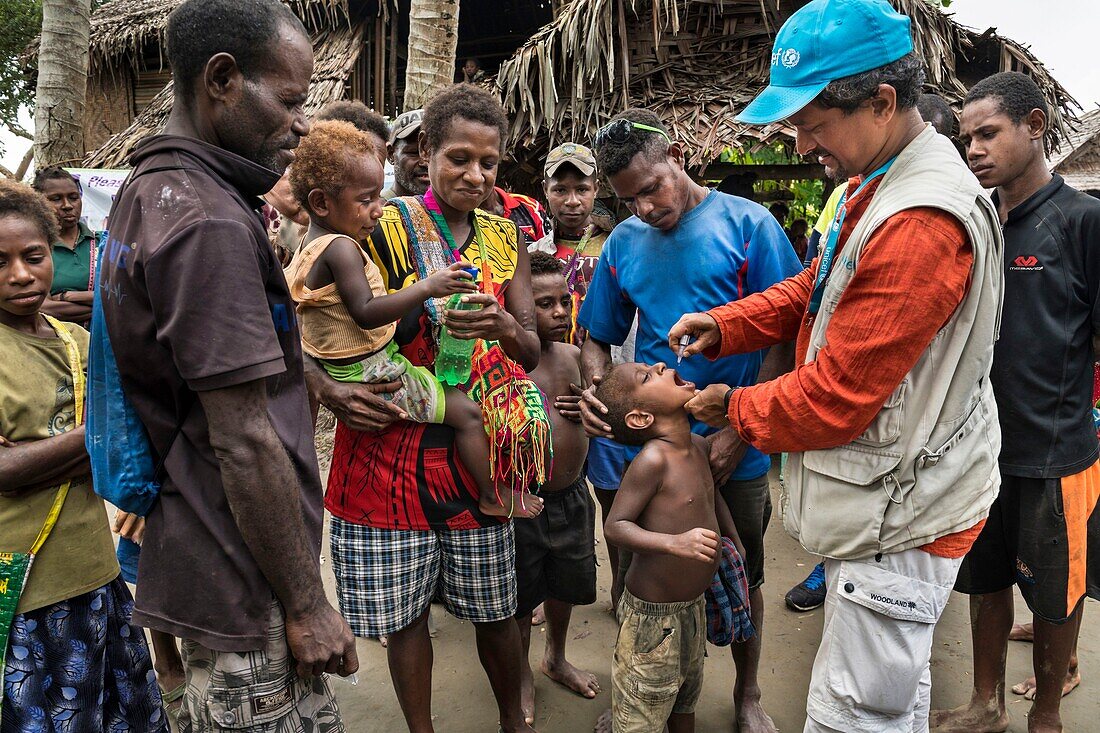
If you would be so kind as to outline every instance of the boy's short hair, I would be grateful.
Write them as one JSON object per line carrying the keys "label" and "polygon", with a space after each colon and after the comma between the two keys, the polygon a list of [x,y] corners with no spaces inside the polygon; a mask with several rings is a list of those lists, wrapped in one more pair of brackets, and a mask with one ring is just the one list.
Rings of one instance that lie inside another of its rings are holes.
{"label": "boy's short hair", "polygon": [[634,396],[634,384],[629,380],[627,366],[636,366],[632,364],[622,364],[614,367],[606,374],[596,389],[595,397],[607,407],[608,412],[601,417],[610,426],[615,440],[626,445],[637,446],[643,445],[647,440],[645,431],[631,428],[626,423],[626,415],[633,409],[643,407]]}
{"label": "boy's short hair", "polygon": [[0,177],[0,218],[16,216],[29,220],[36,227],[49,245],[59,240],[59,225],[54,212],[45,198],[31,187],[23,183]]}
{"label": "boy's short hair", "polygon": [[634,159],[641,154],[649,160],[657,161],[668,149],[671,137],[661,119],[651,110],[640,108],[628,108],[613,118],[603,130],[620,120],[641,124],[662,132],[655,132],[641,128],[632,127],[625,142],[619,143],[607,138],[603,138],[597,133],[593,146],[598,169],[606,176],[613,176],[630,166]]}
{"label": "boy's short hair", "polygon": [[308,197],[311,190],[320,189],[331,195],[337,195],[344,187],[347,179],[349,158],[356,155],[366,155],[377,161],[375,147],[369,134],[358,129],[350,122],[330,120],[315,123],[311,128],[310,134],[303,138],[295,152],[295,158],[290,169],[290,182],[293,195],[303,207],[309,210]]}
{"label": "boy's short hair", "polygon": [[969,91],[964,102],[964,106],[982,99],[991,98],[995,100],[1000,110],[1014,123],[1020,123],[1034,108],[1041,111],[1049,121],[1049,105],[1035,81],[1029,76],[1019,72],[1001,72],[985,78],[975,84]]}
{"label": "boy's short hair", "polygon": [[359,130],[375,134],[384,141],[389,141],[391,131],[389,126],[381,115],[367,107],[363,102],[355,100],[340,100],[329,103],[317,114],[315,121],[339,120],[351,123]]}
{"label": "boy's short hair", "polygon": [[550,274],[563,275],[563,263],[555,257],[545,252],[539,251],[531,253],[530,260],[530,268],[532,277],[540,275]]}

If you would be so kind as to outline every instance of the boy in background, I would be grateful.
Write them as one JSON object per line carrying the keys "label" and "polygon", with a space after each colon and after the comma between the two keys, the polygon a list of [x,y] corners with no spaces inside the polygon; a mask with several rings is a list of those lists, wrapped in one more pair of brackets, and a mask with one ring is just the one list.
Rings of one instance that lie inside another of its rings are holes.
{"label": "boy in background", "polygon": [[614,367],[601,382],[595,395],[608,409],[605,418],[619,442],[644,447],[629,466],[605,527],[605,537],[633,554],[618,611],[620,626],[613,667],[612,712],[596,728],[617,733],[661,733],[667,724],[670,733],[682,733],[695,730],[695,706],[701,691],[706,640],[704,591],[710,586],[719,562],[722,534],[739,543],[726,503],[716,497],[705,437],[693,435],[684,405],[695,396],[695,386],[661,363],[651,366],[633,363]]}
{"label": "boy in background", "polygon": [[[571,323],[572,302],[560,262],[549,254],[537,251],[531,255],[531,282],[541,353],[539,364],[529,375],[556,408],[550,411],[554,459],[551,480],[539,492],[544,504],[543,513],[529,522],[516,522],[517,617],[526,658],[530,647],[532,611],[543,603],[547,627],[545,653],[540,668],[544,675],[586,698],[594,698],[601,690],[594,674],[576,668],[564,658],[572,606],[592,604],[596,599],[595,504],[587,488],[584,469],[589,440],[580,422],[578,405],[581,382],[578,347],[564,342]],[[528,662],[522,669],[522,705],[528,725],[535,720],[535,690],[532,670]]]}
{"label": "boy in background", "polygon": [[[562,263],[562,272],[567,284],[573,307],[567,341],[580,347],[588,333],[577,324],[576,320],[610,229],[610,223],[601,222],[594,214],[599,185],[596,162],[592,149],[578,143],[566,142],[550,151],[544,166],[543,190],[553,225],[553,231],[529,246],[529,251],[549,254]],[[589,441],[587,475],[601,508],[602,519],[606,521],[625,467],[626,454],[623,446],[607,438],[597,437]],[[619,549],[608,542],[606,546],[612,578],[612,612],[617,605],[621,589]],[[625,354],[613,354],[613,364],[633,361],[633,330],[621,349]],[[536,610],[535,625],[542,623]]]}

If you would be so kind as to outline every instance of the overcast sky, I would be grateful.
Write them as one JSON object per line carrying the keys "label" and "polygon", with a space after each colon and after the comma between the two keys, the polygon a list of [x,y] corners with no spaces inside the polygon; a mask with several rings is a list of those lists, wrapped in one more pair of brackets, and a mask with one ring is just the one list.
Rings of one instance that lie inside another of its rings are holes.
{"label": "overcast sky", "polygon": [[[949,10],[960,23],[983,31],[989,27],[996,27],[998,32],[1028,46],[1086,110],[1094,108],[1100,103],[1100,65],[1097,61],[1097,46],[1100,42],[1100,2],[1096,0],[953,0]],[[28,146],[25,141],[0,132],[0,141],[5,149],[0,162],[11,170],[15,168]],[[33,123],[26,116],[23,121],[29,130]]]}

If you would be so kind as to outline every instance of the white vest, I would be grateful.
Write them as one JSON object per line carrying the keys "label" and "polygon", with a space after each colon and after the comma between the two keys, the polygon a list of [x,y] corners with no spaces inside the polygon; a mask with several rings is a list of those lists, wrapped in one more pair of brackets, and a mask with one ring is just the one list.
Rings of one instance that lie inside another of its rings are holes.
{"label": "white vest", "polygon": [[857,269],[865,245],[881,224],[901,211],[925,206],[945,211],[964,224],[974,255],[969,291],[946,325],[938,333],[887,401],[866,431],[851,443],[833,448],[791,454],[788,464],[785,527],[809,552],[837,559],[857,559],[921,546],[947,534],[967,529],[986,517],[1001,484],[997,462],[1001,441],[996,406],[989,380],[994,343],[998,336],[1003,285],[1001,229],[995,207],[949,141],[929,126],[894,161],[834,263],[811,334],[806,363],[812,362],[828,340],[830,319]]}

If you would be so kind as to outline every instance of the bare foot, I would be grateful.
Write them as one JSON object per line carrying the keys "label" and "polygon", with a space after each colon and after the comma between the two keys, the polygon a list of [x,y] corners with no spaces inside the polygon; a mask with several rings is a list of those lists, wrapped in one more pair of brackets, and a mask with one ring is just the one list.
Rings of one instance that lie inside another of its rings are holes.
{"label": "bare foot", "polygon": [[388,646],[388,636],[384,635],[376,637],[382,647],[385,648]]}
{"label": "bare foot", "polygon": [[532,614],[531,625],[536,626],[542,625],[546,621],[544,605],[540,603],[534,610]]}
{"label": "bare foot", "polygon": [[521,672],[521,708],[525,722],[529,725],[533,725],[536,716],[535,703],[536,694],[534,684],[533,676],[529,668]]}
{"label": "bare foot", "polygon": [[[1037,689],[1036,677],[1032,676],[1025,681],[1012,686],[1011,691],[1017,695],[1021,695],[1027,700],[1034,700]],[[1066,696],[1080,685],[1081,677],[1078,667],[1074,666],[1067,671],[1067,675],[1063,685],[1062,696]]]}
{"label": "bare foot", "polygon": [[543,512],[543,500],[539,497],[528,492],[511,494],[511,500],[507,495],[501,499],[510,506],[505,506],[493,499],[489,500],[482,498],[479,502],[479,509],[486,515],[499,517],[522,518],[534,518]]}
{"label": "bare foot", "polygon": [[592,700],[601,690],[600,683],[594,674],[579,669],[564,659],[552,664],[544,658],[540,666],[541,671],[550,679],[584,697]]}
{"label": "bare foot", "polygon": [[1034,636],[1033,623],[1029,623],[1023,624],[1014,624],[1009,635],[1009,640],[1015,641],[1034,642]]}
{"label": "bare foot", "polygon": [[612,712],[609,708],[599,717],[594,729],[594,733],[612,733],[613,729],[612,720]]}
{"label": "bare foot", "polygon": [[930,732],[935,733],[1003,733],[1008,730],[1009,720],[1007,712],[998,709],[995,704],[991,707],[973,702],[951,710],[942,710],[932,711],[930,718]]}
{"label": "bare foot", "polygon": [[778,733],[778,729],[770,717],[764,710],[758,698],[749,698],[735,703],[737,714],[737,728],[740,733]]}

